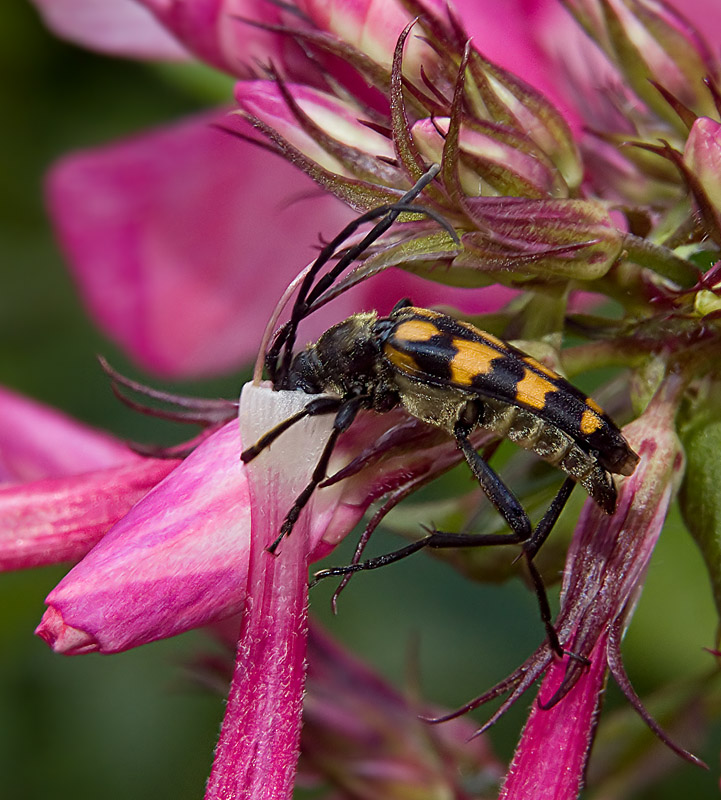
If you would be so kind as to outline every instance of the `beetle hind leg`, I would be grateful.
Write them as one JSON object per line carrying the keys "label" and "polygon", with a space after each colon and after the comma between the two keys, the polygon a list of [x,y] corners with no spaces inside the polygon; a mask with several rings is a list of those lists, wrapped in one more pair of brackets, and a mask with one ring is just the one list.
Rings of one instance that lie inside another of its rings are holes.
{"label": "beetle hind leg", "polygon": [[346,576],[359,571],[376,569],[402,559],[424,548],[441,549],[517,544],[521,545],[538,603],[541,618],[550,648],[559,656],[566,654],[573,655],[562,648],[552,622],[551,609],[543,579],[533,562],[533,558],[550,533],[566,503],[575,484],[573,478],[567,478],[534,530],[527,515],[516,497],[492,468],[478,453],[469,440],[467,428],[458,425],[455,432],[457,444],[483,491],[510,527],[511,532],[502,534],[483,534],[453,533],[433,530],[422,538],[390,553],[350,565],[323,570],[314,575],[311,586],[330,576]]}

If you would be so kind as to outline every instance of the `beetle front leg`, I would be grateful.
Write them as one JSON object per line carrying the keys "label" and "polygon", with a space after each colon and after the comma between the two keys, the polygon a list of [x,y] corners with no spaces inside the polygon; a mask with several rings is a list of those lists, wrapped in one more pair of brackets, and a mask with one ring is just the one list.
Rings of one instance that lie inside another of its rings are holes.
{"label": "beetle front leg", "polygon": [[[278,537],[267,549],[270,553],[274,554],[278,546],[285,536],[289,535],[298,519],[301,512],[320,483],[325,479],[329,462],[336,443],[339,436],[350,427],[357,414],[368,402],[368,396],[358,396],[336,403],[337,410],[332,430],[314,470],[309,482],[297,498],[282,523]],[[333,408],[329,406],[326,410],[315,413],[327,413]]]}
{"label": "beetle front leg", "polygon": [[305,418],[336,412],[343,403],[342,397],[322,396],[308,402],[303,409],[284,420],[266,433],[253,445],[243,450],[240,457],[243,463],[247,463],[259,455],[262,451],[266,449],[283,433],[295,424]]}

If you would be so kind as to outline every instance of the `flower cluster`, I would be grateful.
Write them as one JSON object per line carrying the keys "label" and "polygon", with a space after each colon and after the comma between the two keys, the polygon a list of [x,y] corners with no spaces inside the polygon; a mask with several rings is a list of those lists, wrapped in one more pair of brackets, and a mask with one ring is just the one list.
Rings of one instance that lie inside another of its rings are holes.
{"label": "flower cluster", "polygon": [[[296,241],[310,241],[319,210],[334,231],[355,213],[394,203],[435,163],[440,168],[422,194],[423,214],[404,213],[388,233],[365,250],[309,317],[309,336],[363,306],[386,310],[409,293],[418,305],[452,305],[486,331],[518,341],[539,360],[570,378],[600,366],[625,369],[630,378],[597,389],[614,415],[627,422],[624,434],[641,459],[633,475],[618,479],[618,508],[610,517],[587,500],[568,548],[556,631],[570,657],[560,660],[545,643],[509,677],[453,714],[423,713],[444,721],[506,694],[484,731],[538,680],[544,681],[502,788],[502,798],[576,797],[584,780],[605,680],[609,671],[642,718],[678,755],[698,764],[647,712],[626,676],[619,649],[668,510],[678,496],[684,520],[701,547],[721,610],[721,578],[718,555],[718,378],[721,223],[721,67],[696,26],[663,0],[577,0],[504,3],[504,31],[516,47],[488,38],[489,12],[468,1],[456,8],[441,0],[372,3],[268,2],[117,2],[113,37],[81,13],[62,15],[57,4],[36,0],[49,25],[80,42],[126,54],[200,58],[236,78],[236,113],[218,112],[142,138],[63,160],[49,178],[49,198],[58,233],[94,317],[138,362],[162,375],[198,376],[247,363],[259,347],[274,304],[301,263]],[[240,615],[240,635],[228,703],[206,798],[287,798],[293,790],[299,753],[304,768],[335,786],[341,797],[482,797],[458,784],[457,765],[495,781],[498,763],[481,744],[463,758],[449,735],[419,734],[409,706],[318,635],[307,648],[307,564],[326,556],[378,500],[366,534],[402,499],[461,460],[454,442],[401,412],[362,416],[339,440],[327,474],[275,558],[267,552],[296,496],[306,487],[331,432],[330,416],[310,417],[294,425],[248,468],[239,463],[241,449],[306,406],[307,396],[247,385],[238,404],[154,395],[174,406],[169,416],[205,425],[203,434],[181,447],[144,456],[10,392],[0,394],[0,566],[15,569],[68,560],[79,562],[51,593],[37,633],[61,654],[112,653]],[[283,241],[247,247],[248,230],[277,203],[277,192],[312,194],[312,181],[325,192],[310,211],[282,212]],[[460,530],[476,522],[477,495],[465,491],[433,507]],[[446,557],[467,576],[499,576],[498,553],[453,553]],[[512,458],[520,498],[532,507],[544,493],[525,458]],[[489,455],[498,443],[482,432],[474,444]],[[147,390],[110,373],[118,389]],[[543,550],[537,561],[550,578],[559,563],[543,564]],[[582,342],[565,348],[567,332]],[[327,698],[337,688],[338,708]]]}

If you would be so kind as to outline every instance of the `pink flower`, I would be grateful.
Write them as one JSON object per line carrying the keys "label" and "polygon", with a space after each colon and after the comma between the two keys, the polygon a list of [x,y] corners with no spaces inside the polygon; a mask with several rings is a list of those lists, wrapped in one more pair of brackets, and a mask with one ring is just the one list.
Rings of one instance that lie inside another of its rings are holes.
{"label": "pink flower", "polygon": [[[400,221],[332,290],[375,276],[333,305],[336,318],[367,305],[386,310],[407,291],[406,270],[430,278],[433,305],[462,298],[445,283],[478,288],[493,282],[530,291],[488,323],[503,335],[533,339],[551,365],[565,366],[560,344],[573,288],[597,289],[622,306],[622,320],[573,318],[574,329],[597,338],[572,353],[578,371],[605,364],[633,368],[636,395],[648,396],[664,374],[654,400],[627,432],[644,462],[621,487],[617,511],[611,518],[587,504],[568,561],[557,633],[573,656],[558,664],[547,643],[508,679],[465,708],[509,691],[493,721],[537,679],[548,672],[502,792],[507,798],[528,796],[529,784],[561,798],[578,794],[607,666],[652,727],[620,664],[620,638],[683,467],[673,421],[686,388],[702,394],[716,337],[715,314],[700,318],[699,291],[716,292],[712,274],[702,279],[680,245],[699,251],[719,231],[715,215],[699,220],[687,198],[692,173],[708,195],[715,162],[702,154],[718,108],[717,68],[696,30],[663,4],[602,3],[565,3],[607,56],[607,73],[626,80],[619,92],[605,91],[599,108],[577,108],[569,120],[538,88],[554,75],[554,95],[573,100],[574,90],[556,79],[562,71],[536,42],[523,50],[504,40],[500,61],[519,51],[533,67],[520,79],[467,34],[490,27],[472,13],[467,30],[446,2],[341,5],[306,2],[293,7],[204,1],[179,3],[146,0],[151,16],[119,14],[114,40],[100,43],[119,52],[135,27],[146,34],[127,50],[177,57],[189,52],[243,80],[235,89],[244,120],[221,118],[236,140],[207,125],[214,115],[60,162],[49,181],[50,208],[84,297],[98,323],[142,365],[166,375],[197,375],[226,370],[255,354],[276,297],[310,254],[298,258],[297,246],[320,212],[307,201],[278,213],[278,189],[309,196],[322,187],[358,211],[394,202],[423,174],[433,175],[421,213]],[[205,437],[180,464],[136,457],[76,474],[11,485],[1,490],[12,533],[7,564],[28,565],[82,555],[89,545],[104,537],[52,592],[38,632],[58,653],[114,652],[243,613],[232,689],[206,797],[288,798],[294,785],[306,668],[307,565],[333,548],[376,498],[387,498],[380,512],[460,459],[453,442],[399,414],[364,417],[341,442],[326,485],[313,492],[291,535],[270,555],[283,518],[310,479],[333,421],[319,416],[292,427],[248,468],[239,464],[240,438],[232,421]],[[308,402],[308,396],[249,386],[240,412],[246,446]],[[543,3],[508,3],[505,31],[530,44],[524,11],[540,22],[557,19]],[[403,389],[427,403],[468,386],[421,380]],[[348,212],[326,195],[316,202],[329,232],[339,229]],[[87,4],[70,5],[82,42],[94,37]],[[498,308],[498,297],[464,292],[464,311]],[[249,143],[248,137],[305,170],[311,183]],[[584,414],[577,437],[593,458],[593,425]],[[540,426],[556,384],[533,400]],[[322,314],[311,314],[309,336],[328,325]],[[260,53],[273,61],[267,73],[247,60]],[[51,24],[70,19],[44,3]],[[588,74],[575,84],[579,96],[591,88]],[[583,116],[596,126],[589,136],[579,130]],[[384,281],[395,281],[391,296],[381,296]],[[426,173],[429,157],[439,163],[438,173]],[[676,169],[683,146],[687,172]],[[9,477],[33,473],[10,466]],[[41,466],[46,453],[29,451]],[[183,46],[169,46],[168,30]],[[500,396],[513,405],[521,394]]]}
{"label": "pink flower", "polygon": [[[58,236],[84,300],[96,323],[144,368],[169,376],[195,376],[219,373],[247,362],[256,353],[263,324],[289,279],[312,257],[312,247],[320,229],[326,238],[348,219],[348,213],[328,196],[319,196],[310,182],[291,167],[258,148],[228,138],[210,126],[212,120],[225,120],[227,111],[172,125],[119,143],[66,156],[50,173],[47,197]],[[287,36],[269,32],[239,21],[238,16],[278,23],[280,11],[270,2],[143,3],[116,0],[101,13],[95,3],[82,0],[48,3],[36,0],[47,22],[56,32],[86,46],[133,57],[175,58],[192,53],[229,74],[246,78],[271,56],[275,67],[296,78],[309,79],[314,75]],[[383,302],[385,280],[394,294],[437,295],[439,290],[403,274],[389,277],[336,306],[340,316],[370,302],[388,311],[395,300]],[[469,300],[468,293],[443,290],[447,303],[463,303],[469,312],[498,308],[499,299]],[[406,18],[391,4],[398,23],[379,25],[386,48],[392,43]],[[330,6],[305,9],[323,21]],[[320,314],[310,329],[314,336],[325,326]],[[180,304],[187,310],[182,316],[175,312]]]}
{"label": "pink flower", "polygon": [[[486,737],[473,737],[473,722],[462,719],[431,729],[418,714],[422,707],[416,698],[410,698],[387,682],[370,667],[344,649],[311,619],[308,632],[308,664],[300,747],[299,785],[320,789],[327,785],[356,798],[360,790],[366,797],[370,792],[389,800],[407,797],[410,790],[419,800],[431,800],[440,796],[464,796],[464,786],[495,784],[501,774],[501,765],[493,754]],[[232,673],[231,647],[236,643],[237,617],[227,623],[213,626],[213,633],[228,649],[227,656],[205,656],[195,660],[193,673],[202,686],[223,690]]]}
{"label": "pink flower", "polygon": [[[37,631],[58,653],[116,652],[244,612],[236,671],[207,797],[226,797],[230,791],[249,791],[252,797],[284,797],[292,787],[297,754],[304,675],[308,562],[327,553],[354,525],[373,499],[445,471],[460,458],[455,449],[432,432],[398,418],[395,438],[386,419],[370,419],[356,428],[338,453],[341,463],[360,450],[361,462],[374,464],[382,453],[384,461],[369,474],[363,472],[320,491],[274,558],[265,549],[276,535],[282,519],[312,472],[332,420],[323,416],[296,426],[273,447],[273,456],[259,455],[250,495],[247,470],[239,460],[241,446],[235,420],[208,437],[182,463],[161,461],[168,474],[123,516],[114,509],[116,524],[47,597],[48,609]],[[240,419],[254,427],[244,432],[250,441],[308,401],[306,394],[271,391],[248,386]],[[40,504],[37,483],[4,489],[16,506],[27,514],[26,496]],[[89,497],[65,492],[65,506],[85,508]],[[90,473],[97,491],[119,488],[114,484],[105,487],[105,472]],[[258,521],[251,526],[251,492],[258,494],[253,515]],[[362,451],[366,441],[376,441],[376,453]],[[126,489],[119,504],[138,499]],[[55,530],[58,553],[66,531]],[[0,526],[4,526],[8,515],[0,505]],[[39,513],[47,512],[46,505],[35,506]]]}

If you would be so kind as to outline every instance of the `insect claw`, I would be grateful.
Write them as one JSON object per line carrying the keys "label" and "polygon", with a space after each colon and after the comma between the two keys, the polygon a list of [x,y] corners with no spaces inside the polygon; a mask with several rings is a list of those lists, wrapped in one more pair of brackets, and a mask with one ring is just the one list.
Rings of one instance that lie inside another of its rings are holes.
{"label": "insect claw", "polygon": [[277,555],[276,551],[281,542],[287,534],[285,531],[282,531],[280,535],[276,538],[274,542],[266,548],[266,551],[272,555]]}
{"label": "insect claw", "polygon": [[315,573],[309,583],[309,588],[312,588],[325,578],[329,577],[335,574],[334,570],[327,569],[325,570],[321,570]]}

